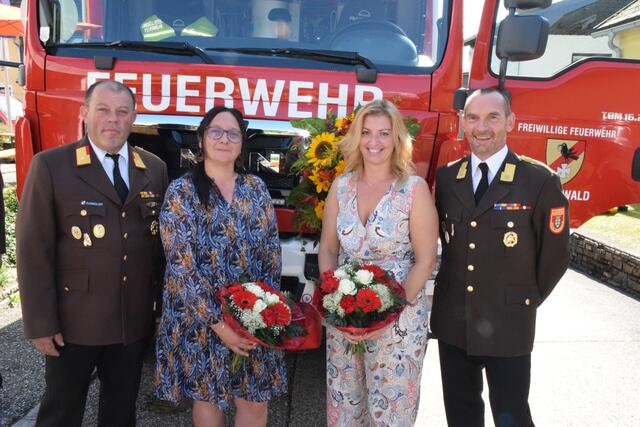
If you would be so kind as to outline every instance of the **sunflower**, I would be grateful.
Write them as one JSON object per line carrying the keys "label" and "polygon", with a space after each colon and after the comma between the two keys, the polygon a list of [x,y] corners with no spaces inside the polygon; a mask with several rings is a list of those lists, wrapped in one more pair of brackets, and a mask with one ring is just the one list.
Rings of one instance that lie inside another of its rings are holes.
{"label": "sunflower", "polygon": [[336,118],[335,122],[336,132],[337,133],[342,135],[346,134],[350,127],[355,117],[355,111],[350,114],[341,118]]}
{"label": "sunflower", "polygon": [[331,170],[314,170],[313,174],[309,178],[313,183],[316,187],[316,192],[319,194],[323,192],[327,192],[329,190],[331,183],[333,179],[333,174]]}
{"label": "sunflower", "polygon": [[335,156],[336,146],[335,135],[332,133],[323,132],[323,133],[316,135],[312,140],[309,148],[306,153],[306,157],[309,159],[309,163],[313,164],[317,168],[330,166]]}
{"label": "sunflower", "polygon": [[322,220],[323,216],[324,206],[325,206],[325,202],[326,201],[322,200],[315,206],[314,211],[316,215],[319,220]]}
{"label": "sunflower", "polygon": [[340,175],[344,172],[345,164],[345,162],[342,158],[335,167],[334,169],[335,173],[335,177],[339,176]]}

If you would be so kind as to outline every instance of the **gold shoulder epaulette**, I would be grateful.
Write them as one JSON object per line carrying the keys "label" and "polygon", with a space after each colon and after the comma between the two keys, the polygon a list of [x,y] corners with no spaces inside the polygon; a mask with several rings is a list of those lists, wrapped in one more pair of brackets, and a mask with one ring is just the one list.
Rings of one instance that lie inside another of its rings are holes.
{"label": "gold shoulder epaulette", "polygon": [[146,169],[146,166],[141,157],[139,153],[133,149],[131,152],[133,159],[134,164],[136,168],[142,169]]}
{"label": "gold shoulder epaulette", "polygon": [[82,146],[77,148],[75,152],[76,158],[76,166],[83,166],[90,165],[91,163],[90,149],[89,145],[84,145]]}
{"label": "gold shoulder epaulette", "polygon": [[544,167],[546,169],[552,173],[557,175],[557,172],[552,169],[545,163],[533,158],[523,155],[519,155],[520,159],[528,163]]}
{"label": "gold shoulder epaulette", "polygon": [[465,160],[460,165],[456,178],[458,180],[464,179],[465,178],[467,173],[468,162],[469,161]]}

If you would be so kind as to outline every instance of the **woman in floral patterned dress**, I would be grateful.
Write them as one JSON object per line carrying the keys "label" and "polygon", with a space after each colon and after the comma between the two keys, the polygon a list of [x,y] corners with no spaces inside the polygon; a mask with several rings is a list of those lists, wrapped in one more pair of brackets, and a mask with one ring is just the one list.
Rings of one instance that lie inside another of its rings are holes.
{"label": "woman in floral patterned dress", "polygon": [[[236,408],[236,426],[266,426],[267,404],[274,396],[287,392],[286,375],[282,352],[263,348],[240,336],[224,323],[220,303],[214,296],[220,287],[244,277],[249,280],[261,280],[278,289],[281,269],[281,255],[274,209],[265,184],[257,177],[240,173],[246,141],[246,130],[241,112],[225,107],[215,107],[206,114],[197,131],[201,159],[192,171],[172,182],[168,188],[160,217],[160,230],[167,260],[162,316],[159,327],[157,345],[156,394],[161,399],[175,402],[185,399],[193,399],[193,421],[196,426],[224,426],[224,412],[233,403]],[[230,363],[234,353],[249,357],[236,374],[230,372]]]}
{"label": "woman in floral patterned dress", "polygon": [[[320,272],[332,270],[347,261],[374,264],[392,273],[404,288],[409,302],[396,322],[380,330],[363,335],[343,333],[331,327],[327,327],[327,421],[329,426],[412,426],[417,416],[422,365],[427,343],[428,307],[424,287],[435,265],[437,246],[437,214],[426,182],[415,174],[411,160],[412,143],[399,112],[390,101],[372,101],[359,110],[348,133],[340,144],[345,160],[345,172],[333,182],[326,201],[319,252]],[[345,354],[347,344],[363,341],[367,347],[364,356]]]}

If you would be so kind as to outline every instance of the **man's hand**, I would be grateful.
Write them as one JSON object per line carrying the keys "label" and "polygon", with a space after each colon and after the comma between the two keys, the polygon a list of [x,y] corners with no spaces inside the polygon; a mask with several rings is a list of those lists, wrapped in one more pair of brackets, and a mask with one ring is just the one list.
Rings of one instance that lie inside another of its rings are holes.
{"label": "man's hand", "polygon": [[61,333],[58,333],[52,336],[33,339],[31,340],[34,345],[41,353],[45,355],[59,357],[59,353],[55,347],[54,343],[61,347],[64,346],[63,338]]}

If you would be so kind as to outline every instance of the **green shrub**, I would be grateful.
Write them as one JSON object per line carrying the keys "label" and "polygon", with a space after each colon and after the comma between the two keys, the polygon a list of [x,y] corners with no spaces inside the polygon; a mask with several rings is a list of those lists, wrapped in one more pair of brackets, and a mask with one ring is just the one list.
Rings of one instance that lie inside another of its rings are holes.
{"label": "green shrub", "polygon": [[15,267],[16,263],[15,225],[18,208],[18,202],[16,192],[16,187],[13,185],[7,185],[4,190],[5,216],[6,244],[6,253],[2,256],[3,262],[9,267]]}

